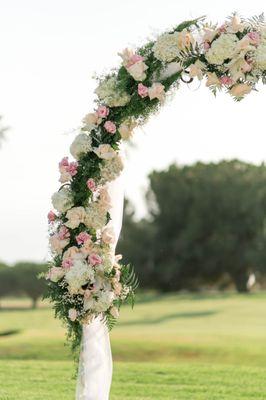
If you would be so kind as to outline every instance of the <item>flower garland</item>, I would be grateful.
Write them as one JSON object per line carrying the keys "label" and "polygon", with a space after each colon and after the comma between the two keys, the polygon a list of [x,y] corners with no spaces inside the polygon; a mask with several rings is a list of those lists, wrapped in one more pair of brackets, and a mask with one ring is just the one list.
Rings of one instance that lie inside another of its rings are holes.
{"label": "flower garland", "polygon": [[106,184],[118,177],[123,169],[123,162],[118,150],[121,140],[130,140],[135,127],[143,123],[165,101],[166,93],[177,87],[180,81],[185,81],[185,75],[191,80],[207,78],[206,85],[215,93],[223,89],[238,101],[253,90],[259,81],[266,83],[266,30],[262,15],[245,21],[234,14],[221,26],[206,24],[202,18],[184,22],[172,30],[158,37],[156,41],[149,42],[135,52],[126,48],[121,54],[122,65],[115,71],[99,79],[99,84],[95,92],[97,96],[95,112],[85,115],[80,132],[74,140],[70,148],[70,152],[75,161],[71,161],[65,156],[59,164],[61,188],[52,197],[52,203],[55,210],[48,213],[52,259],[47,275],[48,287],[47,297],[53,302],[56,315],[66,322],[68,329],[68,336],[72,339],[73,349],[80,345],[82,324],[88,323],[95,317],[101,315],[111,329],[119,313],[119,309],[123,302],[133,299],[137,281],[131,268],[120,263],[120,257],[114,255],[115,236],[110,224],[110,200]]}

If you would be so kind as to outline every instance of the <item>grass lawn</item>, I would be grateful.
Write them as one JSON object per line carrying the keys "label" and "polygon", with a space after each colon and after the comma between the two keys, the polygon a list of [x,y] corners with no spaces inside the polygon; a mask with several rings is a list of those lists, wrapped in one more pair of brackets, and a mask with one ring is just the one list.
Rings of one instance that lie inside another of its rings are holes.
{"label": "grass lawn", "polygon": [[[110,400],[153,400],[157,399],[180,400],[236,400],[240,399],[253,400],[266,400],[266,294],[238,295],[231,294],[217,295],[175,295],[159,296],[147,295],[141,298],[133,311],[128,307],[124,308],[118,325],[111,334],[114,362],[114,380]],[[28,301],[7,300],[2,302],[4,309],[0,311],[0,400],[74,400],[75,381],[72,377],[73,367],[68,348],[64,347],[64,332],[59,322],[54,319],[50,308],[44,304],[37,310],[21,309]]]}

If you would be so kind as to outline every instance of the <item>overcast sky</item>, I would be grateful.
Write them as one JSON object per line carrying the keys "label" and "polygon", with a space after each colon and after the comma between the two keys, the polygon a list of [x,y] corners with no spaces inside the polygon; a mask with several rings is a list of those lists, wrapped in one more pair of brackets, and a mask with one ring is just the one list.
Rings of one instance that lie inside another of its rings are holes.
{"label": "overcast sky", "polygon": [[[246,2],[242,0],[217,2],[204,0],[200,1],[192,0],[184,2],[169,0],[112,0],[93,1],[84,0],[0,0],[0,38],[1,60],[0,87],[0,112],[11,129],[0,151],[1,197],[0,218],[0,259],[7,262],[13,262],[21,259],[44,260],[47,255],[47,213],[50,208],[50,196],[58,187],[58,161],[68,153],[69,145],[73,139],[75,129],[84,115],[92,110],[93,105],[95,82],[92,78],[92,74],[106,72],[120,62],[117,52],[128,46],[139,45],[183,20],[207,14],[209,20],[221,22],[227,15],[236,10],[246,17],[265,11],[265,0]],[[240,104],[236,104],[229,96],[220,95],[215,99],[203,84],[194,83],[189,89],[185,84],[178,91],[174,99],[134,137],[134,150],[130,150],[126,174],[126,193],[135,203],[140,216],[144,211],[142,198],[145,191],[147,173],[152,169],[160,169],[175,161],[182,164],[199,160],[208,161],[234,157],[260,164],[266,158],[265,99],[265,89],[250,95]]]}

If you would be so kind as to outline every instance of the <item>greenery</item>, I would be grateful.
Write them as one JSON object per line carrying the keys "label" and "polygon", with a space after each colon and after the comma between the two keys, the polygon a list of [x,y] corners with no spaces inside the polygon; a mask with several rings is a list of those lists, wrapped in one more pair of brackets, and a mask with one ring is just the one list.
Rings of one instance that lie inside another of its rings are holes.
{"label": "greenery", "polygon": [[[111,338],[114,360],[114,381],[110,400],[132,399],[137,400],[189,400],[248,400],[252,399],[261,400],[266,398],[265,381],[265,366],[266,350],[264,345],[266,328],[265,309],[266,294],[244,295],[227,294],[161,295],[152,293],[139,295],[134,314],[128,307],[124,307],[117,327],[111,334]],[[1,379],[0,396],[1,400],[37,400],[49,397],[54,400],[73,399],[75,384],[73,377],[73,362],[68,348],[64,347],[64,331],[57,320],[53,318],[51,309],[45,303],[37,310],[28,309],[28,300],[3,300],[4,309],[0,313],[0,371]]]}
{"label": "greenery", "polygon": [[38,275],[43,272],[47,269],[47,265],[38,263],[28,262],[19,262],[12,266],[8,266],[0,263],[0,298],[5,296],[16,295],[23,296],[27,295],[32,301],[32,307],[36,308],[38,299],[43,296],[46,287],[44,279],[38,279]]}
{"label": "greenery", "polygon": [[200,163],[183,167],[172,165],[165,171],[153,171],[149,177],[149,189],[147,195],[148,218],[136,221],[134,217],[134,211],[129,203],[126,203],[124,224],[118,250],[125,255],[125,261],[132,260],[140,278],[141,286],[165,291],[182,290],[198,290],[202,287],[214,286],[224,289],[234,283],[238,291],[248,291],[247,281],[251,273],[256,274],[258,281],[264,280],[266,255],[266,222],[265,218],[266,200],[266,168],[264,164],[257,166],[236,160],[207,164]]}

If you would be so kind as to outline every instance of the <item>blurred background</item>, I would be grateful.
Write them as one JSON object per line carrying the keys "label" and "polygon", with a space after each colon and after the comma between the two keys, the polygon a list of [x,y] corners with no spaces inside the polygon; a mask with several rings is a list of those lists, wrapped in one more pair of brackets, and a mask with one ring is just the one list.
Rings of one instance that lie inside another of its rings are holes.
{"label": "blurred background", "polygon": [[[126,197],[123,228],[118,247],[126,262],[132,262],[139,277],[140,286],[134,311],[127,307],[123,308],[118,325],[111,333],[115,370],[111,400],[138,399],[220,400],[225,399],[266,399],[265,381],[266,289],[266,167],[264,163],[266,151],[266,133],[264,112],[265,88],[261,87],[238,104],[227,95],[220,93],[216,99],[203,83],[194,82],[189,86],[183,84],[157,116],[136,132],[133,142],[126,146],[127,163],[124,177]],[[129,2],[120,0],[93,2],[86,0],[24,0],[2,0],[0,18],[1,69],[0,80],[0,171],[1,176],[0,241],[0,358],[0,400],[72,399],[75,383],[72,374],[73,365],[68,348],[64,346],[64,329],[54,317],[49,305],[41,300],[46,285],[35,276],[45,270],[48,253],[47,213],[50,209],[50,195],[58,189],[58,161],[68,154],[68,149],[83,116],[93,109],[95,82],[92,75],[106,73],[120,62],[117,53],[126,47],[137,46],[184,20],[206,14],[208,20],[221,23],[233,10],[248,18],[265,10],[264,1],[246,3],[236,0],[230,3],[192,0],[187,5],[171,0],[154,2],[150,0]]]}

